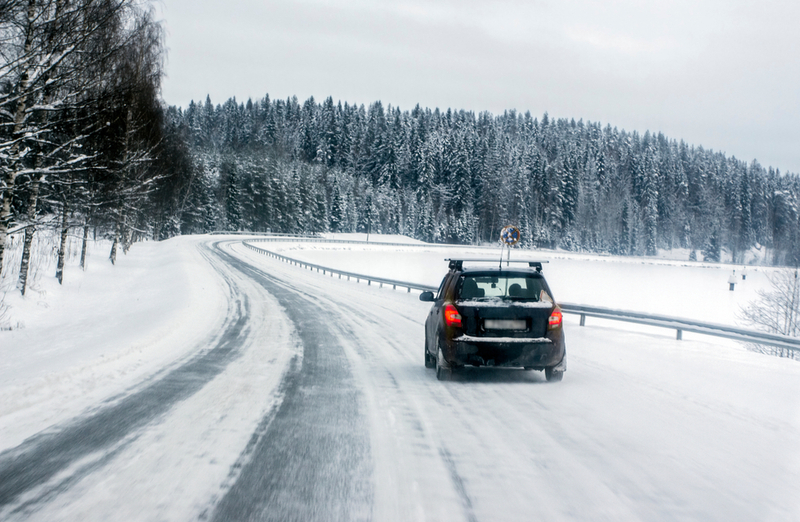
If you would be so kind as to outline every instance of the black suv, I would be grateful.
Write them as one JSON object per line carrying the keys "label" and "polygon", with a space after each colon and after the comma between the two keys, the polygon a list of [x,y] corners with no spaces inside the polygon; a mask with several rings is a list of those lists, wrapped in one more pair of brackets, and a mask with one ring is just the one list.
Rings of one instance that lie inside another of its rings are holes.
{"label": "black suv", "polygon": [[436,368],[438,380],[448,380],[454,370],[465,365],[522,367],[528,370],[544,370],[547,381],[560,381],[566,368],[566,355],[562,315],[542,274],[542,262],[524,261],[530,266],[518,268],[511,267],[485,268],[464,268],[464,262],[487,262],[487,260],[448,259],[450,270],[443,280],[436,295],[430,291],[420,294],[420,301],[434,302],[425,324],[425,367]]}

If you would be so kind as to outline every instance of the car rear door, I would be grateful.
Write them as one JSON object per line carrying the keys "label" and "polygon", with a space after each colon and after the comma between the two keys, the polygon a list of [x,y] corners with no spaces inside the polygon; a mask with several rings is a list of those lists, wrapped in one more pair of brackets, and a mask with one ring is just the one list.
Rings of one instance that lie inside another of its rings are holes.
{"label": "car rear door", "polygon": [[[500,274],[499,278],[493,275],[472,275],[473,282],[469,281],[470,276],[463,278],[458,288],[459,298],[456,304],[461,315],[465,334],[473,337],[496,338],[506,337],[521,338],[543,338],[547,332],[549,316],[555,306],[541,279],[529,279],[525,273],[517,277]],[[520,287],[509,294],[507,286],[509,282]],[[502,288],[505,282],[506,288]]]}

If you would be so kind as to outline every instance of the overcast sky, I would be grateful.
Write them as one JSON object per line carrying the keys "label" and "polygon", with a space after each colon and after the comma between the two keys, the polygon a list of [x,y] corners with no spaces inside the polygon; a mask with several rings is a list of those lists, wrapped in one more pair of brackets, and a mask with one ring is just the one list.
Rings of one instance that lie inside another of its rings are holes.
{"label": "overcast sky", "polygon": [[168,104],[186,107],[191,100],[204,101],[208,94],[216,105],[234,96],[239,100],[296,96],[302,101],[310,97],[367,105],[376,100],[410,111],[415,105],[501,113],[506,109],[598,122],[627,130],[663,132],[666,136],[785,171],[800,172],[800,2],[794,0],[532,0],[528,1],[418,0],[236,0],[162,0],[157,11],[167,30],[168,57],[162,95]]}

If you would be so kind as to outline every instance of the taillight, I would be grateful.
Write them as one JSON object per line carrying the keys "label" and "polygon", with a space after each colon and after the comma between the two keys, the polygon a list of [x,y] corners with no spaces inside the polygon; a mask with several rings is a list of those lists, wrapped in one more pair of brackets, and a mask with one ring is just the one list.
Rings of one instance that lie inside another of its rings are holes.
{"label": "taillight", "polygon": [[459,312],[455,306],[451,304],[447,304],[444,309],[444,316],[446,325],[452,327],[462,327],[462,318]]}
{"label": "taillight", "polygon": [[560,307],[556,306],[550,316],[548,322],[548,329],[554,329],[560,327],[562,324],[563,316]]}

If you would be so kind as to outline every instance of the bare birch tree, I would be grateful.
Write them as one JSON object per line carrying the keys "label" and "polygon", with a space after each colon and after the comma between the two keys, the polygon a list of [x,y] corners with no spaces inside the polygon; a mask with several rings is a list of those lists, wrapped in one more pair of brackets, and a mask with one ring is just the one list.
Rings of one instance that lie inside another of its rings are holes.
{"label": "bare birch tree", "polygon": [[[73,213],[90,215],[100,203],[81,196],[80,185],[96,184],[88,179],[94,170],[119,170],[119,164],[131,163],[141,156],[137,142],[123,147],[128,151],[122,155],[111,153],[118,127],[127,137],[130,125],[112,116],[122,108],[135,117],[140,116],[130,97],[120,97],[120,90],[141,89],[142,81],[130,88],[129,62],[139,49],[149,49],[149,80],[156,86],[148,92],[157,105],[162,70],[160,26],[154,22],[149,11],[140,9],[136,0],[0,0],[0,26],[2,61],[0,65],[0,202],[0,267],[2,271],[5,246],[12,222],[26,231],[18,287],[25,292],[31,243],[37,222],[37,214],[42,190],[47,190],[62,209],[60,233],[65,238],[67,208]],[[24,196],[25,203],[13,205],[13,201]],[[85,173],[83,179],[74,177],[75,172]],[[66,187],[70,190],[65,194],[57,194]],[[93,195],[104,193],[94,187]],[[59,271],[59,281],[63,276],[63,266]],[[69,182],[59,181],[69,176]]]}
{"label": "bare birch tree", "polygon": [[[769,276],[770,286],[769,290],[758,290],[758,300],[742,310],[742,317],[755,326],[769,333],[774,333],[796,337],[800,337],[800,270],[795,269],[782,269]],[[800,353],[787,348],[760,345],[756,345],[751,348],[762,353],[791,358],[800,358]]]}
{"label": "bare birch tree", "polygon": [[19,179],[25,179],[34,186],[49,175],[57,175],[82,161],[82,157],[71,157],[64,152],[82,139],[82,135],[60,136],[66,140],[60,144],[55,137],[52,126],[59,125],[57,113],[78,103],[99,79],[88,74],[88,64],[106,58],[95,52],[111,49],[95,46],[93,40],[106,33],[125,9],[129,9],[128,0],[6,0],[2,6],[0,24],[3,56],[0,65],[0,137],[0,172],[2,179],[0,186],[0,270],[2,270],[8,230],[15,217],[12,204]]}

